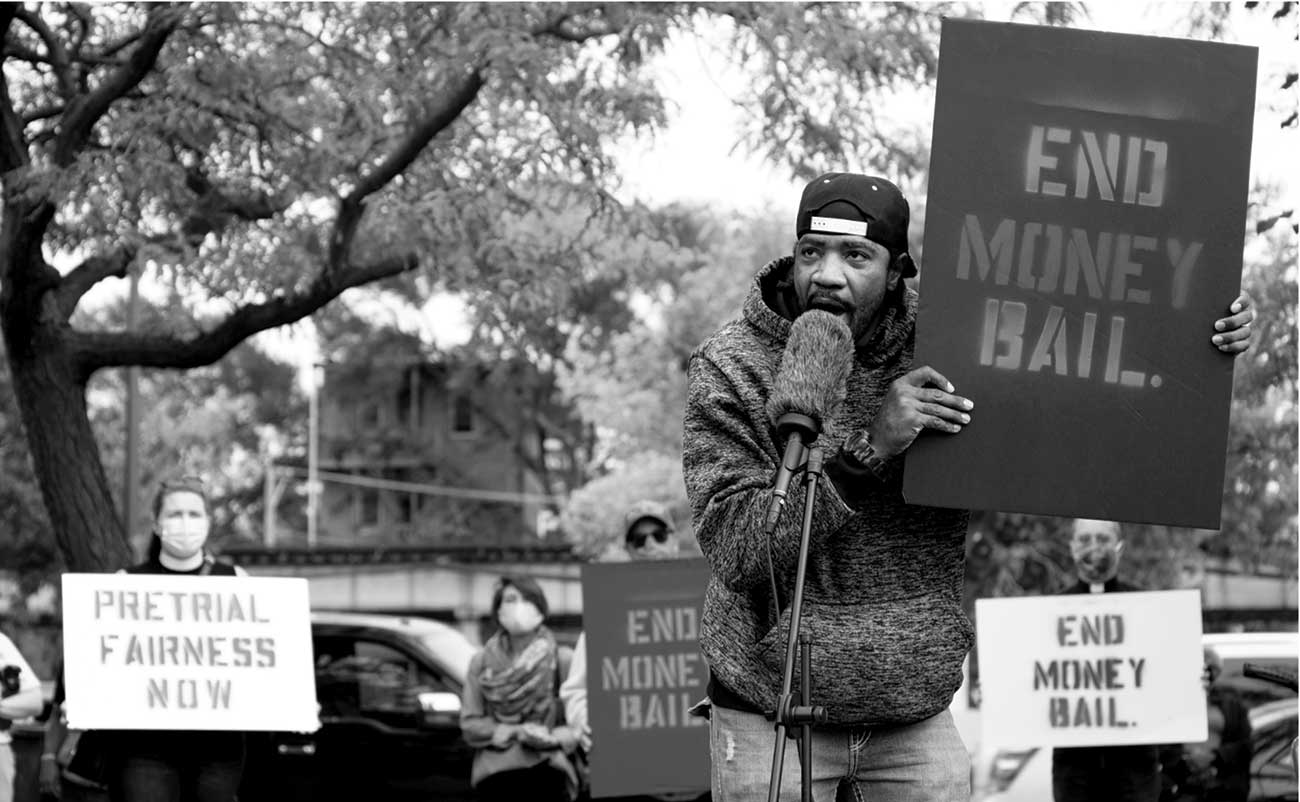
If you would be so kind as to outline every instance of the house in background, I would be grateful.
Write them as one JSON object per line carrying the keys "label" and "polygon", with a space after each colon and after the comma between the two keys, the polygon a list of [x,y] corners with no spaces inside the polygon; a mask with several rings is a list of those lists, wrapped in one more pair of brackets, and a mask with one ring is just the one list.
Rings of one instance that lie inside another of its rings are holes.
{"label": "house in background", "polygon": [[[374,358],[326,367],[319,393],[318,469],[322,480],[317,518],[318,545],[504,545],[533,543],[553,532],[561,499],[577,484],[594,435],[559,398],[553,379],[521,359],[488,363],[469,357],[447,356],[434,360],[378,350]],[[283,546],[302,536],[300,532],[277,538]]]}

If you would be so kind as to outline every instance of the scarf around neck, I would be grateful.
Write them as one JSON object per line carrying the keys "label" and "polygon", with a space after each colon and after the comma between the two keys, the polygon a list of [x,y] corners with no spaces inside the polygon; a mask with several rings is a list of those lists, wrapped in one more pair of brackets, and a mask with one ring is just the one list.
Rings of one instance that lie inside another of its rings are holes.
{"label": "scarf around neck", "polygon": [[530,644],[512,659],[507,651],[508,635],[504,632],[498,632],[485,643],[483,666],[479,676],[480,685],[489,711],[498,721],[505,723],[520,723],[532,721],[549,724],[556,702],[556,677],[558,670],[558,657],[556,641],[547,627],[541,626]]}

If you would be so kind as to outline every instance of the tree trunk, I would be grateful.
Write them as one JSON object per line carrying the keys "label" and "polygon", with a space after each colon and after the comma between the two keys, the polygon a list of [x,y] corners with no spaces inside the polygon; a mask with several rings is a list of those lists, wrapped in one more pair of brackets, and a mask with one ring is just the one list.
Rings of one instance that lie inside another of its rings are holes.
{"label": "tree trunk", "polygon": [[84,381],[78,376],[58,328],[46,322],[35,322],[30,341],[17,344],[10,317],[5,315],[5,335],[11,373],[34,469],[58,546],[70,571],[96,571],[115,570],[131,563],[133,554],[117,512],[87,413]]}

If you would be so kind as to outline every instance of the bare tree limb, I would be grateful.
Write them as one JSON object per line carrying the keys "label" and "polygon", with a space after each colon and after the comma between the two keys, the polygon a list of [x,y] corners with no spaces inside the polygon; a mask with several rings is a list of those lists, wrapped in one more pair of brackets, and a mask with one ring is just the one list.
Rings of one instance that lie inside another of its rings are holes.
{"label": "bare tree limb", "polygon": [[23,8],[18,11],[16,18],[32,29],[45,44],[50,63],[53,68],[60,96],[66,99],[72,97],[76,92],[76,83],[73,69],[66,50],[57,36],[36,12]]}
{"label": "bare tree limb", "polygon": [[70,318],[81,298],[91,287],[108,277],[125,277],[129,266],[135,255],[134,248],[120,248],[110,254],[91,256],[64,276],[55,292],[55,299],[63,321]]}
{"label": "bare tree limb", "polygon": [[70,332],[68,341],[79,372],[84,379],[100,368],[127,366],[175,369],[188,369],[212,364],[253,334],[300,320],[310,315],[348,289],[397,275],[419,267],[416,254],[403,254],[367,265],[350,267],[341,271],[323,272],[303,292],[278,296],[264,302],[246,305],[235,310],[212,329],[189,338],[160,335],[146,332]]}
{"label": "bare tree limb", "polygon": [[139,43],[125,64],[104,80],[94,91],[73,100],[63,118],[63,125],[54,149],[54,162],[60,166],[70,165],[80,150],[88,140],[94,126],[116,100],[138,85],[153,68],[165,43],[179,24],[185,10],[184,6],[150,6],[148,20],[139,37]]}

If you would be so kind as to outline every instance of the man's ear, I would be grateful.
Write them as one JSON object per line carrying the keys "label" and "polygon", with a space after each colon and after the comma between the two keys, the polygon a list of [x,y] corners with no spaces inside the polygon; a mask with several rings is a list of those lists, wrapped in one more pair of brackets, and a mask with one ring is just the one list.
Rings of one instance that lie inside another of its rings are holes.
{"label": "man's ear", "polygon": [[887,275],[887,286],[888,290],[892,290],[896,289],[903,275],[909,272],[912,262],[910,255],[904,252],[891,259]]}

